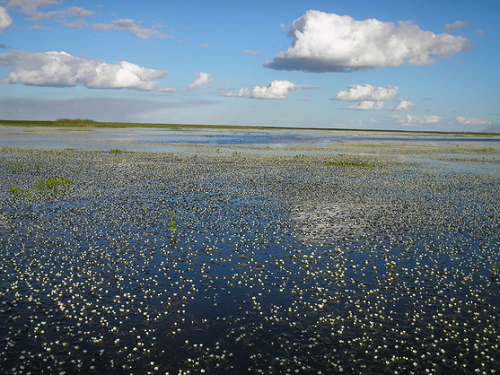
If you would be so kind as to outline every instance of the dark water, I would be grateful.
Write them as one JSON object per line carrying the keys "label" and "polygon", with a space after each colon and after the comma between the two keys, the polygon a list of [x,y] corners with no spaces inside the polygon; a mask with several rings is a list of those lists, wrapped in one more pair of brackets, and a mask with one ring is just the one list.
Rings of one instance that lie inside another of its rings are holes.
{"label": "dark water", "polygon": [[[0,152],[0,325],[0,372],[8,374],[110,373],[229,374],[328,374],[344,373],[381,374],[467,374],[500,372],[500,285],[499,281],[500,245],[499,176],[495,154],[478,151],[474,159],[460,159],[469,169],[426,163],[427,153],[418,161],[393,156],[339,155],[280,156],[263,154],[198,155],[194,149],[184,153],[110,152],[3,148]],[[72,182],[49,188],[49,178]],[[344,161],[342,166],[327,161]]]}

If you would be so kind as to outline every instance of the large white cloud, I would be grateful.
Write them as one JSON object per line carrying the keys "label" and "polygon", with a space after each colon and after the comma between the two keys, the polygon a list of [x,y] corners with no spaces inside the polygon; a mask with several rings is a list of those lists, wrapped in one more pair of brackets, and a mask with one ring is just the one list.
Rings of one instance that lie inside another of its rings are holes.
{"label": "large white cloud", "polygon": [[167,77],[168,72],[144,68],[129,62],[123,61],[117,64],[110,64],[91,59],[74,57],[64,52],[33,53],[21,51],[11,51],[0,55],[0,64],[8,66],[11,71],[9,75],[2,79],[2,83],[14,83],[18,82],[27,85],[61,87],[73,87],[79,84],[88,88],[103,89],[131,89],[149,91],[155,89],[158,82],[153,80]]}
{"label": "large white cloud", "polygon": [[355,101],[385,101],[392,100],[395,95],[397,94],[399,87],[395,86],[382,87],[375,87],[366,83],[364,86],[360,85],[350,85],[348,90],[340,90],[337,94],[332,100]]}
{"label": "large white cloud", "polygon": [[1,6],[0,7],[0,33],[2,33],[4,29],[5,29],[11,25],[12,23],[12,19],[7,12],[6,9]]}
{"label": "large white cloud", "polygon": [[188,91],[193,89],[196,88],[201,88],[209,86],[213,80],[208,73],[203,72],[199,72],[194,75],[198,78],[190,84],[187,89]]}
{"label": "large white cloud", "polygon": [[461,124],[470,125],[487,125],[492,124],[491,121],[481,119],[477,118],[468,118],[460,116],[459,116],[455,118],[455,121]]}
{"label": "large white cloud", "polygon": [[401,21],[397,24],[371,19],[358,21],[348,16],[341,16],[336,14],[310,10],[303,16],[293,22],[287,35],[293,39],[291,47],[285,52],[281,52],[275,56],[272,62],[264,62],[264,66],[279,70],[298,70],[316,72],[330,72],[349,71],[389,66],[399,66],[405,63],[413,65],[428,65],[434,62],[432,57],[445,58],[470,48],[471,43],[467,38],[453,36],[445,33],[436,35],[432,32],[421,30],[419,26],[408,21]]}
{"label": "large white cloud", "polygon": [[285,99],[287,94],[292,90],[301,89],[310,89],[321,88],[316,86],[300,85],[293,84],[292,82],[285,80],[273,80],[270,85],[261,86],[257,85],[253,86],[252,92],[247,88],[242,88],[236,93],[228,92],[223,94],[224,96],[233,97],[241,97],[259,99]]}

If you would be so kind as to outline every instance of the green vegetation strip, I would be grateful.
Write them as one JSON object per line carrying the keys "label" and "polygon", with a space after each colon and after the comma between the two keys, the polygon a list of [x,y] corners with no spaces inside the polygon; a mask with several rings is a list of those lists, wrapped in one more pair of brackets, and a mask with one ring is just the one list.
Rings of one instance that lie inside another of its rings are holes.
{"label": "green vegetation strip", "polygon": [[117,128],[157,128],[177,130],[180,129],[207,129],[230,130],[324,130],[347,132],[376,133],[396,133],[428,135],[437,134],[463,136],[483,137],[487,136],[492,137],[498,137],[499,133],[475,132],[445,132],[437,131],[433,132],[425,131],[389,130],[355,129],[331,128],[307,128],[285,127],[261,126],[227,125],[187,124],[149,123],[104,122],[100,122],[89,119],[69,119],[64,118],[53,121],[15,120],[0,120],[0,125],[20,127],[76,127]]}

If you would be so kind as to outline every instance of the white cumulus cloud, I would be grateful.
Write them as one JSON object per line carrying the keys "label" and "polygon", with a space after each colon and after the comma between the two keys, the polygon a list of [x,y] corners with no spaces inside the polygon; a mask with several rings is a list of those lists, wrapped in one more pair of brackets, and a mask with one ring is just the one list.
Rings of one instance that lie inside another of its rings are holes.
{"label": "white cumulus cloud", "polygon": [[187,89],[188,91],[193,89],[196,88],[203,88],[209,86],[213,80],[208,73],[203,72],[199,72],[194,75],[198,78],[190,84]]}
{"label": "white cumulus cloud", "polygon": [[9,15],[4,7],[0,6],[0,33],[2,33],[4,29],[5,29],[8,27],[12,24],[12,19]]}
{"label": "white cumulus cloud", "polygon": [[233,97],[241,97],[259,99],[285,99],[287,94],[292,90],[303,89],[310,89],[321,88],[316,86],[300,85],[293,84],[292,82],[285,80],[273,80],[270,85],[266,85],[262,86],[258,85],[253,86],[251,91],[247,88],[242,88],[236,93],[228,92],[223,94],[224,96]]}
{"label": "white cumulus cloud", "polygon": [[405,111],[410,110],[413,106],[414,108],[414,103],[409,100],[401,99],[397,99],[399,100],[399,104],[390,106],[387,109],[391,111]]}
{"label": "white cumulus cloud", "polygon": [[[348,90],[341,90],[330,100],[345,101],[358,101],[359,103],[348,106],[344,109],[365,110],[380,110],[384,109],[384,102],[393,100],[400,88],[396,86],[376,87],[369,84],[364,85],[350,85]],[[410,100],[398,99],[399,104],[390,106],[385,109],[395,111],[406,111],[415,105]]]}
{"label": "white cumulus cloud", "polygon": [[292,46],[285,52],[281,52],[275,56],[272,62],[264,61],[264,66],[278,70],[298,70],[314,72],[347,72],[356,70],[390,66],[399,66],[406,63],[412,65],[428,65],[434,62],[433,57],[446,58],[461,51],[468,50],[471,46],[471,42],[467,38],[453,36],[445,33],[436,35],[432,32],[421,30],[419,26],[408,21],[400,21],[396,24],[372,19],[358,21],[348,16],[343,16],[319,11],[309,10],[306,14],[293,22],[288,32],[288,36],[292,38]]}
{"label": "white cumulus cloud", "polygon": [[455,118],[455,121],[461,124],[470,125],[487,125],[492,124],[491,121],[481,119],[477,118],[468,118],[460,116],[459,116]]}
{"label": "white cumulus cloud", "polygon": [[368,100],[373,101],[384,101],[391,100],[397,94],[399,87],[395,86],[382,87],[375,87],[366,83],[364,86],[360,85],[350,85],[348,91],[344,90],[339,91],[335,97],[331,100],[356,101],[364,101]]}
{"label": "white cumulus cloud", "polygon": [[10,74],[2,79],[2,83],[14,83],[18,82],[26,85],[60,87],[73,87],[80,84],[88,88],[101,89],[131,89],[148,91],[155,90],[157,83],[154,79],[167,78],[168,72],[144,68],[130,62],[122,61],[117,64],[109,64],[93,59],[74,57],[64,52],[33,53],[22,51],[11,51],[0,55],[0,64],[8,66]]}

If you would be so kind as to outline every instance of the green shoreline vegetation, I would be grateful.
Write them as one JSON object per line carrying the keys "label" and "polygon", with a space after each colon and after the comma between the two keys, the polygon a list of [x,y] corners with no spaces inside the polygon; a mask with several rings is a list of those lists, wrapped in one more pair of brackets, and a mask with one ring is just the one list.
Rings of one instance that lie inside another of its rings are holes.
{"label": "green shoreline vegetation", "polygon": [[400,130],[359,129],[337,128],[316,128],[302,127],[304,128],[288,127],[258,126],[232,125],[185,124],[151,123],[102,122],[95,121],[91,119],[72,119],[62,118],[54,121],[34,120],[4,120],[0,119],[0,125],[19,127],[59,127],[63,128],[68,127],[101,128],[156,128],[177,130],[184,129],[205,129],[228,130],[308,130],[335,131],[351,131],[372,133],[376,132],[383,133],[426,134],[438,134],[478,136],[500,136],[500,133],[478,132],[453,132],[431,131],[421,131],[398,129]]}

